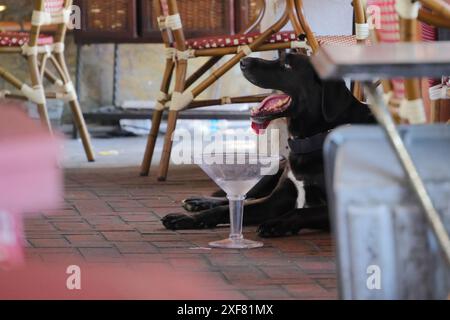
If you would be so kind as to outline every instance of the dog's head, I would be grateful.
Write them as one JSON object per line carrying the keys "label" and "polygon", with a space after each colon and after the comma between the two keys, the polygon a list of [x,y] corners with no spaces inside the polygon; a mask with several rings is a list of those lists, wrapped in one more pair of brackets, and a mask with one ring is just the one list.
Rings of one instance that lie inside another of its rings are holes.
{"label": "dog's head", "polygon": [[297,136],[306,136],[334,128],[340,117],[356,100],[348,89],[343,81],[324,82],[320,80],[309,60],[306,56],[298,54],[288,54],[277,60],[271,61],[255,58],[246,58],[241,61],[241,69],[246,79],[255,85],[262,88],[277,90],[284,93],[268,96],[252,113],[253,126],[255,130],[265,129],[271,121],[278,118],[285,117],[289,119],[289,129],[291,134]]}

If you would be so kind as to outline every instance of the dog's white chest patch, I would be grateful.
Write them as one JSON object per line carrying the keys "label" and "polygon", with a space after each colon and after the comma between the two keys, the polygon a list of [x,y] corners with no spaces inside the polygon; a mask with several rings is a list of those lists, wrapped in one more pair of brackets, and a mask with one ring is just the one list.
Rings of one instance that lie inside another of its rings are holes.
{"label": "dog's white chest patch", "polygon": [[304,208],[305,204],[305,195],[304,182],[296,179],[291,169],[288,170],[287,178],[291,180],[295,186],[297,190],[297,198],[296,207],[297,209]]}

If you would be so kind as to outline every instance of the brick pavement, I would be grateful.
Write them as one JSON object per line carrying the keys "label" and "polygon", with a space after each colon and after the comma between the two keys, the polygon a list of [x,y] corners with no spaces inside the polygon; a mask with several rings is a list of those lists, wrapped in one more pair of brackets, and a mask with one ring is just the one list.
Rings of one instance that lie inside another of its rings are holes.
{"label": "brick pavement", "polygon": [[[172,232],[164,229],[159,221],[166,213],[181,212],[179,201],[188,196],[207,195],[217,188],[198,168],[180,167],[171,169],[168,183],[155,182],[154,174],[148,178],[138,177],[138,168],[112,168],[66,169],[66,190],[64,202],[58,210],[42,213],[40,217],[26,220],[25,227],[27,237],[26,254],[28,261],[50,263],[56,261],[69,263],[75,259],[82,259],[88,263],[114,263],[149,264],[188,274],[194,272],[202,277],[213,289],[226,291],[229,298],[242,299],[333,299],[337,297],[334,253],[330,234],[304,230],[299,236],[276,239],[263,239],[265,248],[246,251],[213,249],[207,248],[208,241],[223,239],[227,236],[227,227],[208,230],[199,230]],[[254,227],[245,228],[245,235],[250,239],[257,239]]]}

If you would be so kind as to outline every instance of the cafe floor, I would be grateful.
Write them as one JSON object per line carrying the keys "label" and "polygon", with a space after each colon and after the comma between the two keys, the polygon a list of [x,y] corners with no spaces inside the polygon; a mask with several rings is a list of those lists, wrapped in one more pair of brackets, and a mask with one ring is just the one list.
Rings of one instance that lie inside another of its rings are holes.
{"label": "cafe floor", "polygon": [[[208,242],[227,237],[227,226],[209,230],[170,231],[163,228],[160,218],[169,213],[182,212],[180,201],[188,196],[207,195],[217,188],[198,168],[189,166],[171,167],[168,182],[156,182],[154,171],[150,177],[140,177],[138,167],[145,144],[145,138],[115,138],[111,139],[94,139],[98,162],[90,165],[84,161],[81,146],[77,141],[68,141],[65,146],[65,193],[64,200],[59,209],[40,213],[38,217],[25,220],[27,262],[48,263],[56,262],[69,264],[75,261],[107,265],[120,264],[143,264],[170,272],[191,272],[202,279],[200,286],[206,286],[227,299],[337,299],[334,249],[330,234],[304,230],[298,236],[276,239],[258,239],[255,227],[245,228],[245,236],[251,239],[263,240],[264,248],[243,251],[208,248]],[[202,298],[216,298],[210,294],[205,294]],[[156,149],[160,152],[161,146]]]}

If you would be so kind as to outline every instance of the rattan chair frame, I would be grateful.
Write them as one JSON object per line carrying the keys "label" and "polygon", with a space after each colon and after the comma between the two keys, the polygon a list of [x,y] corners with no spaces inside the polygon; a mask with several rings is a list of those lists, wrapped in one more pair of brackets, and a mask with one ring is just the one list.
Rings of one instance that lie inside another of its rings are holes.
{"label": "rattan chair frame", "polygon": [[[0,47],[0,54],[18,54],[23,56],[28,62],[28,70],[31,81],[31,87],[10,72],[4,67],[0,66],[0,76],[22,93],[15,93],[5,92],[4,97],[9,98],[28,100],[37,104],[39,114],[42,125],[52,131],[46,103],[46,99],[60,99],[68,102],[73,116],[73,120],[79,131],[86,155],[88,161],[94,161],[95,159],[90,137],[82,112],[79,101],[74,89],[67,66],[64,53],[64,44],[68,27],[66,22],[57,21],[54,39],[54,44],[62,44],[57,51],[52,45],[48,47],[49,51],[45,53],[40,52],[28,54],[24,51],[24,47]],[[29,41],[26,48],[36,49],[43,46],[38,45],[38,40],[43,26],[37,23],[31,26]],[[43,86],[44,77],[61,89],[62,92],[46,92]],[[34,0],[34,12],[45,12],[45,0]],[[41,98],[35,99],[24,93],[24,88],[31,88]],[[70,10],[72,4],[72,0],[64,0],[64,10]],[[48,70],[47,65],[49,61],[56,69],[56,74]]]}

